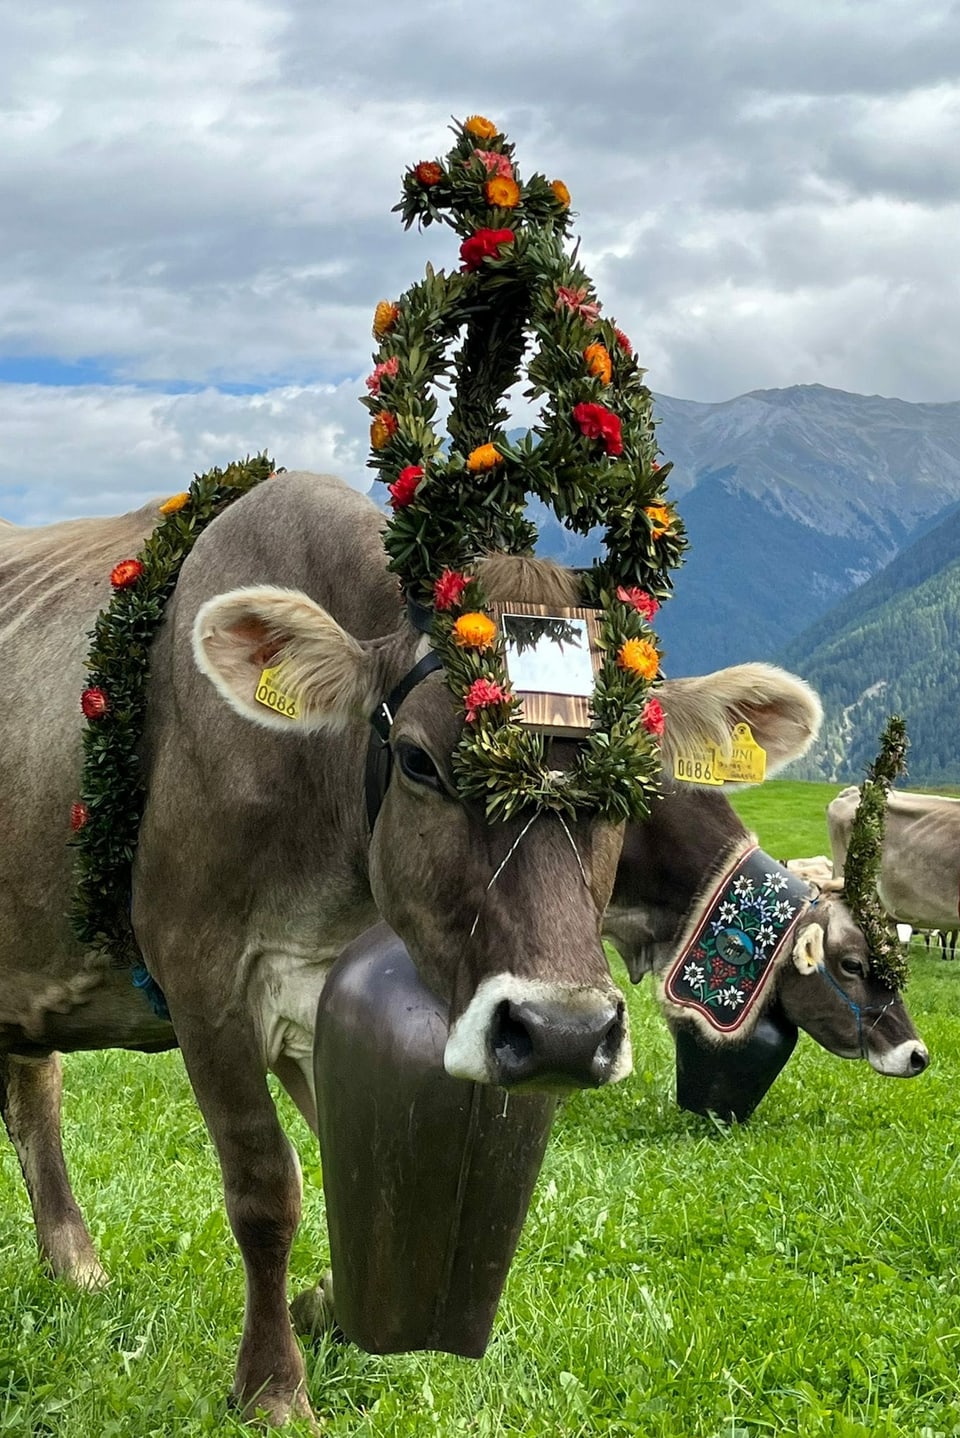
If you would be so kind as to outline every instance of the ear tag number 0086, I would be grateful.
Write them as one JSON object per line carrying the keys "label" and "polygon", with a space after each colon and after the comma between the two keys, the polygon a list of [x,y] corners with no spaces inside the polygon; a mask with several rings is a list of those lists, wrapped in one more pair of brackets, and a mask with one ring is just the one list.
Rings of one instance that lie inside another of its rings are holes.
{"label": "ear tag number 0086", "polygon": [[701,785],[720,785],[727,783],[758,784],[765,779],[766,752],[755,740],[748,724],[740,723],[732,731],[730,753],[725,757],[714,746],[706,746],[700,750],[693,750],[677,755],[674,764],[674,779]]}
{"label": "ear tag number 0086", "polygon": [[288,719],[295,720],[299,717],[296,700],[285,691],[279,681],[280,669],[268,667],[262,671],[255,693],[256,700],[272,711]]}

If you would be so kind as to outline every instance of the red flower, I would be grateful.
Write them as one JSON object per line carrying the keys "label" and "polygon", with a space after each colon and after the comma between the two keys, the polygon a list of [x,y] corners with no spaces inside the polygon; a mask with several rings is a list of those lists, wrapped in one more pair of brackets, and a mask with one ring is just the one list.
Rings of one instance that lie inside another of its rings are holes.
{"label": "red flower", "polygon": [[651,697],[647,702],[641,715],[641,723],[647,732],[657,738],[662,737],[665,727],[665,714],[658,699]]}
{"label": "red flower", "polygon": [[100,718],[108,712],[109,704],[106,693],[98,687],[92,687],[83,691],[80,702],[83,714],[89,720]]}
{"label": "red flower", "polygon": [[498,258],[501,246],[514,243],[515,233],[509,229],[491,229],[481,228],[462,242],[460,249],[460,257],[463,262],[462,269],[468,273],[477,270],[487,258]]}
{"label": "red flower", "polygon": [[625,354],[632,357],[633,353],[632,343],[624,332],[615,326],[615,337],[618,345]]}
{"label": "red flower", "polygon": [[403,508],[410,504],[414,498],[424,474],[423,468],[419,466],[407,466],[399,472],[396,481],[388,486],[391,504],[394,509]]}
{"label": "red flower", "polygon": [[135,583],[144,572],[144,565],[137,559],[128,559],[118,563],[111,572],[110,577],[111,585],[118,590],[129,587]]}
{"label": "red flower", "polygon": [[441,180],[443,173],[441,166],[435,162],[420,162],[415,166],[414,171],[415,178],[422,186],[429,187],[435,185]]}
{"label": "red flower", "polygon": [[658,601],[649,594],[637,587],[626,588],[621,586],[616,590],[616,597],[642,615],[650,623],[660,608]]}
{"label": "red flower", "polygon": [[512,697],[510,693],[497,683],[479,677],[470,687],[464,697],[467,723],[475,722],[479,711],[484,708],[496,706],[509,701]]}
{"label": "red flower", "polygon": [[72,804],[70,812],[70,825],[73,832],[79,832],[87,823],[89,819],[89,810],[87,805],[81,801],[77,801]]}
{"label": "red flower", "polygon": [[434,602],[437,609],[443,611],[451,608],[458,603],[464,591],[470,583],[469,577],[461,573],[445,569],[435,582],[434,587]]}
{"label": "red flower", "polygon": [[573,408],[573,417],[586,439],[603,439],[606,454],[619,457],[623,451],[622,431],[620,418],[601,404],[582,402]]}

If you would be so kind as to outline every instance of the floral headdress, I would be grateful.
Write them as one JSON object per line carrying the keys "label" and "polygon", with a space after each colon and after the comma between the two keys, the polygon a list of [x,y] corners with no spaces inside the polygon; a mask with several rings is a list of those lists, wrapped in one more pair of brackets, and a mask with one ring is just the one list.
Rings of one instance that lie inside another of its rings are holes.
{"label": "floral headdress", "polygon": [[880,903],[877,886],[881,865],[888,793],[895,779],[904,772],[908,742],[904,719],[895,715],[889,718],[880,741],[880,751],[860,789],[860,799],[854,819],[844,867],[844,896],[853,916],[865,935],[874,973],[896,991],[905,986],[908,974],[907,953],[889,916]]}
{"label": "floral headdress", "polygon": [[[490,818],[504,818],[528,807],[593,810],[615,821],[642,816],[657,778],[662,712],[650,693],[660,658],[651,621],[686,547],[683,526],[664,492],[670,465],[659,465],[650,394],[629,339],[602,312],[591,281],[569,244],[570,197],[565,185],[536,174],[522,182],[513,160],[514,147],[489,119],[474,115],[454,127],[455,143],[443,161],[423,161],[406,171],[399,210],[406,228],[444,222],[461,237],[459,271],[427,271],[399,300],[378,303],[372,329],[379,344],[363,401],[372,414],[370,463],[387,485],[393,512],[385,539],[391,569],[400,576],[408,599],[433,608],[431,638],[466,721],[454,762],[460,793],[484,801]],[[475,566],[485,552],[530,553],[538,535],[525,510],[531,494],[550,507],[565,526],[582,535],[602,525],[605,554],[582,577],[582,601],[601,609],[600,640],[604,660],[590,701],[594,727],[580,746],[574,767],[561,773],[546,766],[543,738],[518,721],[519,702],[510,689],[501,644]],[[543,400],[538,422],[515,444],[506,438],[503,396],[526,372],[526,398]],[[435,427],[436,385],[453,389],[445,442]]]}

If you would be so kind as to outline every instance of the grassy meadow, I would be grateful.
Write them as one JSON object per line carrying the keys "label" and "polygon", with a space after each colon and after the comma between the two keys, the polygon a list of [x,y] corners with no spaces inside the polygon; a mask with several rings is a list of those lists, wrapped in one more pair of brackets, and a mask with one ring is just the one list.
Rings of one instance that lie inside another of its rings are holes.
{"label": "grassy meadow", "polygon": [[[934,1060],[929,1072],[911,1082],[883,1079],[862,1063],[837,1061],[806,1038],[748,1125],[728,1130],[679,1112],[674,1105],[672,1048],[647,986],[629,991],[637,1072],[610,1092],[576,1095],[560,1113],[488,1353],[480,1363],[429,1353],[376,1358],[326,1340],[307,1353],[311,1397],[330,1435],[526,1435],[668,1438],[940,1438],[960,1434],[960,968],[917,946],[908,998]],[[0,1434],[100,1438],[245,1432],[224,1404],[242,1317],[243,1271],[223,1213],[218,1169],[176,1054],[150,1058],[113,1053],[72,1057],[66,1066],[65,1130],[75,1189],[113,1282],[102,1294],[77,1294],[44,1278],[38,1270],[29,1211],[12,1148],[3,1144],[0,1176]],[[776,782],[735,799],[766,849],[779,856],[825,852],[824,806],[834,787]],[[305,1216],[293,1253],[291,1293],[316,1281],[327,1254],[317,1145],[289,1104],[280,1102],[304,1169]]]}

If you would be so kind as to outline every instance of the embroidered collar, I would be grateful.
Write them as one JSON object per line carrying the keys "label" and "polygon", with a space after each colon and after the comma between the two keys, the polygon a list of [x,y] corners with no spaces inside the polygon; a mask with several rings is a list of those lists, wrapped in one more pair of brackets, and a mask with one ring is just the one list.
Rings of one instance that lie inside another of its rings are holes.
{"label": "embroidered collar", "polygon": [[757,1012],[759,1001],[802,914],[810,905],[810,886],[755,846],[742,853],[715,884],[703,910],[667,974],[662,993],[668,1004],[693,1016],[715,1034],[738,1034]]}

